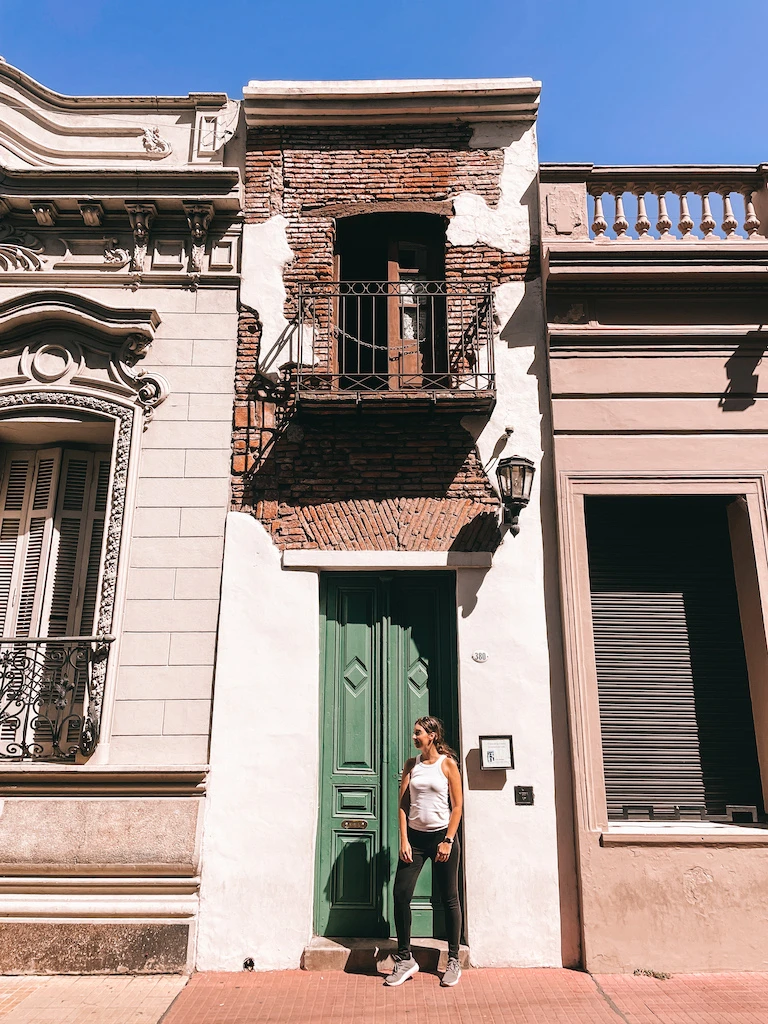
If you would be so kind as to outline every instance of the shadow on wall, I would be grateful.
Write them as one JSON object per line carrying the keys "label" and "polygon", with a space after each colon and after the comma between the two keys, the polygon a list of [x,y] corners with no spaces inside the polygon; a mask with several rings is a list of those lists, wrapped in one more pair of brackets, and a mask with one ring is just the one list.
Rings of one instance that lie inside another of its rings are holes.
{"label": "shadow on wall", "polygon": [[729,382],[719,401],[719,406],[724,412],[743,411],[756,403],[759,384],[759,378],[755,371],[762,359],[768,342],[762,329],[749,332],[745,341],[739,344],[733,354],[725,363],[725,369]]}
{"label": "shadow on wall", "polygon": [[250,496],[254,512],[270,530],[279,547],[309,547],[336,549],[494,551],[500,540],[497,497],[482,466],[473,438],[461,424],[459,414],[410,414],[406,431],[400,417],[361,415],[309,417],[296,414],[288,430],[279,435],[264,462],[252,478]]}

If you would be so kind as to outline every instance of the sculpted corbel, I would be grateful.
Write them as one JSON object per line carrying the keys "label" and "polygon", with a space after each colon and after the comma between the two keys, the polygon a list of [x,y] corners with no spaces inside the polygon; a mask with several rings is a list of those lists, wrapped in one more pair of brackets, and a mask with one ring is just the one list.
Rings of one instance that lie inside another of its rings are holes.
{"label": "sculpted corbel", "polygon": [[18,230],[6,219],[0,213],[0,271],[38,271],[44,269],[44,261],[40,254],[43,250],[43,245],[39,238],[32,234],[23,230]]}
{"label": "sculpted corbel", "polygon": [[149,237],[151,226],[157,214],[157,207],[152,203],[126,203],[125,207],[129,217],[134,236],[134,251],[131,263],[131,270],[139,273],[143,272],[148,251]]}
{"label": "sculpted corbel", "polygon": [[191,235],[191,251],[189,269],[190,273],[198,274],[202,272],[208,230],[214,214],[213,204],[209,202],[186,202],[183,204]]}

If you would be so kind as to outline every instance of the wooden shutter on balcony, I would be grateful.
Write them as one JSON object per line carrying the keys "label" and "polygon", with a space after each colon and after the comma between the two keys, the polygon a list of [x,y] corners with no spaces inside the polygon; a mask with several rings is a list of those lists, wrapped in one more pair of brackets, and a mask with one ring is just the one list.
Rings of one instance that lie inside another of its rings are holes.
{"label": "wooden shutter on balcony", "polygon": [[91,635],[96,611],[111,459],[107,453],[56,449],[7,452],[0,492],[0,636],[44,636]]}
{"label": "wooden shutter on balcony", "polygon": [[763,811],[749,689],[724,499],[717,497],[673,498],[597,498],[586,499],[592,612],[605,778],[609,818],[722,816],[728,804],[753,805]]}
{"label": "wooden shutter on balcony", "polygon": [[43,584],[48,564],[53,536],[53,512],[61,458],[60,449],[48,449],[39,451],[15,451],[8,454],[0,498],[0,587],[2,636],[35,636],[39,625],[43,596]]}

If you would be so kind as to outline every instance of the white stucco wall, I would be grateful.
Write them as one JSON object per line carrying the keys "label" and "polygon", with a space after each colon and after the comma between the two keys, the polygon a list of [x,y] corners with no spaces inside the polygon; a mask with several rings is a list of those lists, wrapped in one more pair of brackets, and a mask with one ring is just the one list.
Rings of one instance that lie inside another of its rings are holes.
{"label": "white stucco wall", "polygon": [[240,970],[246,957],[253,957],[259,971],[297,967],[303,949],[311,935],[319,761],[318,726],[319,631],[318,584],[315,573],[282,572],[279,553],[261,523],[248,514],[233,512],[227,520],[207,806],[203,845],[203,873],[196,967],[200,970]]}
{"label": "white stucco wall", "polygon": [[[562,963],[561,900],[556,819],[549,641],[559,642],[558,624],[546,615],[542,529],[552,532],[553,503],[549,491],[541,498],[543,439],[550,434],[545,386],[545,330],[540,283],[511,282],[496,289],[495,306],[499,332],[495,345],[498,401],[490,419],[467,417],[464,425],[476,437],[482,460],[494,482],[495,459],[512,452],[533,459],[539,468],[530,506],[522,513],[519,537],[506,536],[489,569],[457,568],[461,731],[465,765],[465,836],[466,930],[474,963],[479,966],[558,966]],[[239,969],[245,956],[254,956],[257,969],[296,967],[312,930],[314,851],[318,791],[319,613],[316,574],[281,570],[279,554],[262,526],[245,514],[230,514],[225,551],[198,960],[198,969]],[[537,238],[535,129],[504,125],[478,125],[472,145],[505,148],[501,199],[494,208],[472,193],[458,197],[447,237],[451,244],[487,243],[514,253],[526,252]],[[290,255],[281,217],[245,234],[243,300],[257,309],[265,327],[264,352],[273,347],[285,328],[281,272]],[[503,781],[470,768],[480,734],[508,733],[514,735],[516,766]],[[514,805],[514,784],[534,786],[534,807]],[[393,567],[409,568],[408,553],[392,556]],[[474,650],[487,650],[489,659],[481,665],[470,658]],[[369,567],[356,551],[356,568]]]}

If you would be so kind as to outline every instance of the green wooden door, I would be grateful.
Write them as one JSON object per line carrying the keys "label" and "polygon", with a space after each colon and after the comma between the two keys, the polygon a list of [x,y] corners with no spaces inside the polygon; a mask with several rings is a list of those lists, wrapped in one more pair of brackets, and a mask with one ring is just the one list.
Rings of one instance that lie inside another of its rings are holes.
{"label": "green wooden door", "polygon": [[[411,739],[413,720],[431,712],[444,720],[450,744],[457,747],[455,603],[455,576],[452,572],[418,573],[324,574],[321,587],[322,701],[321,768],[315,927],[318,935],[387,936],[394,933],[391,886],[398,854],[397,797],[402,764],[414,752]],[[425,867],[413,899],[413,936],[439,935],[443,929],[440,910],[433,907],[430,866]]]}

